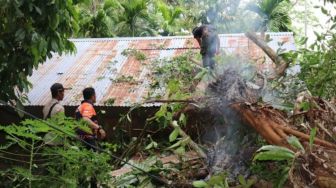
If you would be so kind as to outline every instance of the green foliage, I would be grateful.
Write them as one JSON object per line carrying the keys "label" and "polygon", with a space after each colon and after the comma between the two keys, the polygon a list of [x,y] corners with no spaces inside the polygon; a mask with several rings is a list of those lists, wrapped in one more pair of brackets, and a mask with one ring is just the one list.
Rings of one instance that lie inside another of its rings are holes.
{"label": "green foliage", "polygon": [[297,74],[286,74],[286,75],[269,83],[270,87],[271,88],[267,90],[267,94],[263,97],[263,100],[267,102],[272,104],[275,107],[279,109],[285,110],[289,112],[293,110],[294,106],[295,100],[299,93],[306,91],[307,91],[307,88],[304,82],[300,79],[299,79]]}
{"label": "green foliage", "polygon": [[[282,187],[283,183],[287,180],[289,169],[289,164],[290,166],[292,160],[294,160],[295,155],[292,151],[282,147],[276,146],[264,146],[257,151],[261,153],[258,153],[254,158],[254,162],[255,160],[262,161],[288,161],[281,166],[279,165],[280,168],[277,169],[276,174],[278,174],[273,177],[272,178],[275,183],[276,183],[276,187]],[[269,176],[268,174],[266,177]],[[274,169],[271,170],[274,171]]]}
{"label": "green foliage", "polygon": [[[149,94],[148,98],[163,98],[177,100],[184,100],[190,97],[190,94],[194,86],[193,84],[197,82],[194,77],[197,73],[197,69],[195,69],[194,65],[188,61],[192,54],[193,53],[188,53],[180,56],[171,60],[159,60],[153,63],[153,69],[154,75],[153,82],[151,85],[151,90]],[[163,128],[167,127],[169,124],[173,122],[173,114],[179,110],[184,106],[179,103],[169,103],[167,104],[162,104],[159,109],[155,114],[154,120]],[[186,118],[184,114],[180,118],[179,122],[182,126],[186,124]],[[176,131],[171,137],[171,139],[175,138],[174,134],[178,132]],[[162,90],[163,87],[166,90]]]}
{"label": "green foliage", "polygon": [[193,0],[185,1],[181,0],[183,1],[179,1],[179,5],[186,9],[183,13],[183,18],[186,20],[184,25],[181,26],[183,27],[192,29],[200,23],[205,24],[211,24],[215,26],[220,33],[227,33],[242,32],[245,26],[242,20],[243,11],[238,9],[241,2],[240,0]]}
{"label": "green foliage", "polygon": [[193,182],[193,186],[199,188],[213,188],[211,187],[218,188],[227,188],[229,187],[227,177],[227,173],[223,172],[216,175],[211,176],[211,178],[207,181],[195,181]]}
{"label": "green foliage", "polygon": [[[16,125],[14,124],[7,126],[0,126],[0,130],[4,132],[6,136],[7,147],[2,147],[0,151],[3,164],[8,164],[11,168],[1,171],[2,177],[1,176],[2,185],[18,186],[23,187],[44,187],[52,185],[52,187],[67,187],[88,186],[92,177],[103,185],[110,179],[108,172],[112,169],[109,164],[110,156],[106,153],[99,153],[86,149],[82,143],[74,139],[75,134],[74,129],[77,127],[85,127],[86,125],[60,114],[47,121],[49,123],[58,127],[62,132],[51,128],[44,122],[37,120],[31,120],[27,119]],[[60,142],[50,142],[44,138],[46,134],[53,134],[53,141],[57,138],[61,138]],[[57,145],[50,146],[51,143]]]}
{"label": "green foliage", "polygon": [[[283,147],[270,145],[266,145],[261,147],[257,152],[253,160],[252,169],[253,172],[259,174],[262,178],[271,179],[274,183],[275,187],[283,187],[284,183],[287,181],[288,175],[290,168],[293,164],[295,158],[295,154],[293,151]],[[301,152],[304,152],[304,148],[297,138],[291,135],[287,140],[290,145],[296,148],[301,150]],[[272,169],[268,169],[266,165],[272,163]],[[274,167],[278,167],[275,170]],[[265,162],[263,163],[259,161]]]}
{"label": "green foliage", "polygon": [[335,48],[336,44],[336,34],[331,34],[332,38],[327,40],[327,35],[321,35],[317,34],[317,41],[308,49],[302,49],[298,51],[298,60],[300,63],[301,68],[301,72],[299,76],[306,83],[309,90],[312,94],[329,99],[336,95],[336,91],[334,86],[336,82],[336,68],[335,64],[336,60],[336,56],[334,55],[336,52]]}
{"label": "green foliage", "polygon": [[172,131],[174,132],[171,132],[170,136],[169,134],[169,142],[172,142],[176,140],[179,134],[179,130],[180,129],[176,128]]}
{"label": "green foliage", "polygon": [[80,20],[79,24],[80,28],[79,32],[77,33],[77,37],[91,37],[95,38],[100,37],[113,37],[114,35],[110,27],[111,25],[111,20],[103,9],[101,9],[96,13],[92,14],[88,11],[86,10],[81,10],[80,13]]}
{"label": "green foliage", "polygon": [[[298,76],[306,85],[309,91],[315,96],[319,96],[328,99],[330,99],[336,95],[336,91],[334,86],[336,82],[336,69],[335,65],[336,59],[335,53],[336,39],[335,26],[336,28],[336,17],[322,7],[320,7],[322,13],[329,18],[330,18],[326,24],[326,25],[330,24],[330,28],[325,28],[325,32],[321,34],[314,32],[316,36],[316,41],[311,45],[307,48],[299,49],[295,52],[286,53],[286,57],[292,60],[292,62],[296,61],[300,66],[301,71]],[[300,45],[306,44],[307,39],[303,39],[300,43]]]}
{"label": "green foliage", "polygon": [[154,78],[151,84],[151,90],[149,94],[149,98],[162,98],[162,96],[167,95],[160,89],[163,88],[169,89],[169,98],[174,99],[185,99],[189,97],[191,92],[193,91],[196,85],[202,78],[205,74],[200,75],[195,79],[196,75],[200,72],[200,68],[196,64],[191,63],[190,58],[193,58],[196,54],[191,51],[183,54],[179,56],[172,59],[163,59],[157,60],[152,63],[152,66]]}
{"label": "green foliage", "polygon": [[238,176],[238,180],[240,184],[240,186],[238,187],[245,188],[250,188],[255,182],[255,180],[251,179],[246,180],[244,177],[245,176],[240,175]]}
{"label": "green foliage", "polygon": [[146,55],[142,52],[138,50],[134,49],[128,49],[124,50],[121,54],[125,56],[131,56],[135,57],[135,59],[139,61],[143,61],[146,60]]}
{"label": "green foliage", "polygon": [[202,188],[208,186],[208,184],[204,181],[202,180],[198,180],[200,181],[195,181],[193,182],[193,186],[196,188]]}
{"label": "green foliage", "polygon": [[155,4],[157,11],[161,16],[161,23],[159,26],[161,31],[160,32],[161,35],[166,36],[178,34],[182,33],[181,32],[181,25],[182,27],[184,21],[182,18],[183,13],[187,11],[183,8],[184,7],[174,5],[170,5],[165,2],[161,1],[156,1],[156,4]]}
{"label": "green foliage", "polygon": [[151,149],[158,148],[158,143],[153,140],[150,135],[146,136],[150,139],[150,143],[145,147],[145,150],[150,150]]}
{"label": "green foliage", "polygon": [[123,75],[115,79],[112,79],[110,80],[116,83],[123,83],[136,84],[138,83],[134,78],[133,76],[127,76]]}
{"label": "green foliage", "polygon": [[108,99],[103,103],[108,106],[113,106],[113,104],[114,104],[116,99],[114,98],[110,98]]}
{"label": "green foliage", "polygon": [[293,160],[295,156],[295,153],[292,151],[288,149],[283,147],[270,145],[266,145],[257,150],[258,153],[255,156],[253,160],[255,161],[256,160],[262,161],[275,160],[279,161],[284,160]]}
{"label": "green foliage", "polygon": [[149,6],[149,0],[123,0],[120,4],[122,8],[122,12],[118,15],[117,21],[115,27],[118,34],[118,36],[146,36],[150,35],[151,36],[155,35],[156,31],[151,25],[151,24],[155,22],[151,22],[151,17],[148,10]]}
{"label": "green foliage", "polygon": [[291,136],[287,138],[287,141],[290,145],[295,147],[296,148],[302,150],[300,151],[304,151],[304,149],[302,145],[298,139],[296,138],[298,137],[292,136]]}
{"label": "green foliage", "polygon": [[21,93],[27,91],[31,86],[26,76],[31,76],[33,69],[38,67],[39,64],[43,62],[54,53],[62,54],[64,52],[73,52],[75,49],[74,44],[67,40],[78,31],[78,14],[72,1],[64,0],[18,0],[14,1],[8,0],[0,0],[1,7],[0,8],[0,49],[1,53],[0,62],[0,80],[1,84],[0,95],[0,99],[4,100],[15,99],[19,99],[16,95],[17,91]]}
{"label": "green foliage", "polygon": [[[111,180],[110,187],[116,187],[120,188],[127,187],[139,187],[143,188],[152,187],[157,187],[153,178],[148,177],[148,175],[143,172],[133,169],[134,170],[121,176],[115,177]],[[176,171],[176,169],[172,167],[173,168],[166,166],[164,167],[162,163],[157,157],[153,156],[152,156],[140,163],[136,163],[132,161],[130,161],[132,164],[142,169],[146,172],[151,173],[151,174],[159,177],[158,173],[168,173],[171,171]]]}
{"label": "green foliage", "polygon": [[247,5],[247,9],[256,13],[260,16],[261,24],[259,28],[257,28],[257,31],[264,31],[262,32],[269,31],[277,32],[286,31],[290,31],[291,25],[291,19],[289,15],[289,9],[291,8],[288,0],[260,0],[256,2],[258,3],[250,3]]}
{"label": "green foliage", "polygon": [[[169,135],[169,141],[172,142],[176,142],[166,149],[173,149],[174,152],[179,155],[183,155],[184,154],[186,150],[185,149],[186,145],[190,142],[190,137],[184,138],[178,138],[179,134],[180,136],[181,129],[177,121],[172,121],[172,125],[174,128],[173,132]],[[178,140],[177,142],[174,141]]]}

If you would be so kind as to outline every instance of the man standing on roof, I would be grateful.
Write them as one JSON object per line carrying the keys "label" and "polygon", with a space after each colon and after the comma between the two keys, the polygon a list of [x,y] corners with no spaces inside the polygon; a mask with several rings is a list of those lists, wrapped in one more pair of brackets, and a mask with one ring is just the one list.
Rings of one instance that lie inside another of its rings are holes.
{"label": "man standing on roof", "polygon": [[194,28],[192,32],[194,37],[198,42],[201,48],[200,52],[202,56],[203,67],[213,70],[215,66],[215,61],[214,59],[215,55],[219,53],[220,47],[220,40],[217,33],[215,28],[213,26],[209,25],[201,25],[201,26]]}
{"label": "man standing on roof", "polygon": [[81,103],[81,105],[77,108],[76,113],[76,118],[77,120],[82,119],[87,122],[91,131],[86,131],[81,129],[77,129],[76,131],[80,138],[84,139],[87,142],[94,146],[97,146],[96,140],[97,138],[102,139],[104,139],[106,135],[105,131],[102,128],[98,123],[97,119],[97,115],[93,105],[96,101],[96,96],[94,88],[90,87],[83,89],[83,95],[84,99]]}
{"label": "man standing on roof", "polygon": [[64,97],[64,88],[62,84],[58,83],[54,83],[50,88],[52,97],[50,101],[48,101],[46,105],[43,108],[43,118],[46,119],[47,119],[53,116],[58,113],[64,113],[64,108],[60,103],[60,101],[62,101]]}

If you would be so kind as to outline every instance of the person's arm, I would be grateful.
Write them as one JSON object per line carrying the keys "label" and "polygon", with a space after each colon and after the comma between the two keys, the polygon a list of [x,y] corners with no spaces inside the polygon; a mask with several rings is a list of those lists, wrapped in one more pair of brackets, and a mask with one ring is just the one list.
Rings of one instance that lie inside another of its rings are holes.
{"label": "person's arm", "polygon": [[201,38],[196,38],[197,41],[200,47],[201,47]]}
{"label": "person's arm", "polygon": [[94,134],[98,136],[100,139],[104,139],[106,135],[105,131],[103,130],[101,126],[98,125],[98,124],[91,120],[91,117],[94,115],[96,115],[96,113],[93,107],[91,106],[87,106],[86,113],[83,113],[82,115],[82,119],[88,123],[89,127],[93,130]]}
{"label": "person's arm", "polygon": [[87,117],[83,117],[82,119],[86,121],[91,129],[95,130],[95,131],[99,129],[99,125],[97,124],[89,118]]}
{"label": "person's arm", "polygon": [[100,139],[104,139],[106,137],[106,133],[105,132],[102,128],[102,127],[97,124],[91,120],[91,119],[87,117],[83,117],[83,120],[87,122],[89,125],[92,130],[93,128],[94,134],[98,135]]}
{"label": "person's arm", "polygon": [[58,104],[58,105],[55,106],[55,114],[62,113],[66,112],[65,111],[64,107],[63,106]]}
{"label": "person's arm", "polygon": [[218,35],[217,36],[217,45],[216,54],[219,55],[220,51],[220,39]]}

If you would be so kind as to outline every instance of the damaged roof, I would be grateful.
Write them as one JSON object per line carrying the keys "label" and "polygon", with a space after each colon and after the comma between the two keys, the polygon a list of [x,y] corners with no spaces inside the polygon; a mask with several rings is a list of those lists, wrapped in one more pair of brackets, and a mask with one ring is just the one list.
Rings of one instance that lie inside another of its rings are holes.
{"label": "damaged roof", "polygon": [[[78,106],[82,98],[82,90],[86,87],[95,87],[97,98],[96,106],[130,106],[144,101],[148,93],[151,81],[149,76],[151,72],[147,66],[154,59],[172,58],[188,50],[194,50],[198,51],[199,47],[195,39],[191,36],[173,36],[171,37],[152,37],[130,38],[102,38],[70,39],[76,45],[76,52],[73,54],[64,54],[62,55],[54,54],[52,58],[41,64],[29,79],[33,86],[27,95],[29,100],[25,105],[36,106],[44,105],[51,97],[49,86],[56,82],[62,83],[67,89],[62,104],[66,106]],[[242,34],[220,34],[221,49],[228,53],[235,53],[249,56],[256,61],[261,58],[267,58],[263,51]],[[275,50],[279,49],[280,44],[282,49],[289,50],[295,50],[294,39],[292,33],[268,33],[271,39],[269,46]],[[134,49],[141,52],[146,56],[146,60],[140,60],[130,53],[124,52],[129,49]],[[262,68],[267,69],[270,64],[261,64]]]}

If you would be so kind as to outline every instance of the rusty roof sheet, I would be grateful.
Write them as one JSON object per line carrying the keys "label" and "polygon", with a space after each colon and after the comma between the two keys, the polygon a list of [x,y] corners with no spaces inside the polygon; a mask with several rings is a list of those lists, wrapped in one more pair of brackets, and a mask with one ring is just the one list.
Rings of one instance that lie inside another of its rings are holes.
{"label": "rusty roof sheet", "polygon": [[[29,79],[33,86],[28,95],[29,102],[26,105],[38,106],[43,105],[51,98],[50,87],[53,83],[58,82],[71,90],[66,90],[65,96],[62,102],[63,105],[71,106],[75,106],[79,105],[82,98],[82,90],[86,87],[90,86],[95,88],[97,97],[97,101],[96,105],[102,106],[106,105],[121,106],[128,106],[142,102],[147,95],[150,82],[152,81],[148,78],[150,73],[146,65],[151,62],[150,60],[140,61],[135,58],[134,55],[128,55],[122,52],[128,49],[134,49],[142,51],[148,59],[167,58],[172,58],[190,49],[194,50],[198,50],[198,45],[192,36],[174,36],[170,37],[152,37],[130,38],[108,38],[70,39],[74,43],[77,49],[74,54],[65,54],[61,56],[54,54],[52,58],[41,64]],[[266,55],[254,43],[250,41],[242,34],[220,34],[221,48],[227,53],[235,53],[248,55],[256,60]],[[293,35],[292,33],[269,33],[271,40],[268,44],[275,50],[279,48],[281,43],[285,43],[280,47],[287,50],[295,50]],[[269,65],[261,65],[263,69],[267,69]],[[132,78],[131,81],[121,81]]]}

